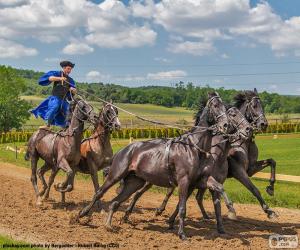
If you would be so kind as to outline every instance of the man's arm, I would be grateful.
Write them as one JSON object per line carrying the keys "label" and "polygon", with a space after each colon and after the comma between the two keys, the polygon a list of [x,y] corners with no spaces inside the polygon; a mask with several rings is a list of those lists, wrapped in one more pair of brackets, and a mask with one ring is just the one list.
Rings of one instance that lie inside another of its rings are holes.
{"label": "man's arm", "polygon": [[[49,72],[40,77],[39,81],[39,85],[46,86],[50,84],[51,84],[51,82],[55,81],[59,81],[63,80],[61,76],[61,73],[58,71],[49,71]],[[65,81],[65,78],[64,79]]]}
{"label": "man's arm", "polygon": [[61,81],[65,81],[68,79],[64,77],[50,76],[49,79],[50,82]]}

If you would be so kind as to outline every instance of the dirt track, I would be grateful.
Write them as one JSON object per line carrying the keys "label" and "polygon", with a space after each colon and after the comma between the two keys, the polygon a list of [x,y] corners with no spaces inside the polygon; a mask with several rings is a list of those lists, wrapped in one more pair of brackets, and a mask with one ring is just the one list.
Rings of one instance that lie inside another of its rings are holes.
{"label": "dirt track", "polygon": [[[67,195],[67,201],[71,201],[63,208],[59,203],[59,197],[54,190],[50,195],[53,200],[45,203],[40,208],[35,206],[33,189],[30,180],[30,170],[5,163],[0,163],[0,234],[10,235],[14,238],[34,243],[82,244],[99,243],[103,244],[116,243],[123,249],[150,249],[154,248],[163,249],[200,249],[204,248],[219,249],[268,249],[268,237],[273,234],[300,234],[300,210],[296,210],[280,208],[273,208],[281,217],[271,222],[257,205],[241,205],[235,204],[239,221],[231,221],[224,217],[224,225],[227,232],[226,236],[220,236],[216,233],[214,220],[207,222],[202,220],[194,199],[190,199],[187,206],[186,232],[189,237],[188,241],[183,242],[176,236],[176,230],[168,230],[165,221],[175,207],[178,197],[172,197],[164,215],[159,217],[154,217],[154,208],[160,204],[164,196],[160,194],[148,192],[137,204],[137,208],[131,216],[131,224],[118,224],[124,212],[116,212],[113,222],[115,227],[115,232],[107,232],[103,225],[103,220],[107,217],[105,213],[94,213],[91,222],[87,225],[69,225],[70,216],[75,214],[92,198],[92,183],[84,181],[76,181],[76,188],[73,193]],[[115,194],[113,190],[104,197],[105,204],[107,208],[107,203]],[[207,201],[205,205],[208,211],[213,212],[211,201]],[[223,206],[223,215],[226,210]]]}

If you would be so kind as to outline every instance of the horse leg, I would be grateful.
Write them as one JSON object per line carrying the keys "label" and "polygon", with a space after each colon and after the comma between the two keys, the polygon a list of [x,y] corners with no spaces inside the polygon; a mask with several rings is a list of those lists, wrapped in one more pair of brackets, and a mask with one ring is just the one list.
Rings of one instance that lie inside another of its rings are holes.
{"label": "horse leg", "polygon": [[148,190],[152,187],[152,184],[148,182],[146,182],[144,186],[143,185],[142,189],[138,190],[135,194],[128,208],[126,209],[125,214],[123,218],[123,221],[128,221],[128,219],[138,199]]}
{"label": "horse leg", "polygon": [[251,181],[248,175],[244,169],[240,169],[242,170],[232,172],[234,178],[235,178],[239,181],[256,197],[260,204],[263,210],[268,216],[268,218],[272,218],[277,217],[277,216],[274,211],[271,210],[265,202],[262,197],[259,190],[256,187]]}
{"label": "horse leg", "polygon": [[109,209],[108,216],[106,221],[105,226],[108,230],[112,228],[112,224],[111,223],[113,214],[117,211],[117,210],[121,204],[123,202],[126,200],[134,193],[145,185],[145,181],[140,178],[133,175],[128,175],[124,180],[124,187],[121,192],[121,193],[116,196],[111,202]]}
{"label": "horse leg", "polygon": [[276,161],[274,161],[271,157],[270,159],[258,161],[253,165],[249,165],[248,171],[247,172],[249,177],[251,177],[256,173],[264,169],[265,167],[270,166],[271,168],[271,176],[269,181],[270,183],[270,185],[266,187],[266,192],[271,196],[275,195],[274,194],[274,184],[276,180],[275,177]]}
{"label": "horse leg", "polygon": [[47,200],[49,197],[50,190],[55,178],[57,174],[59,169],[55,167],[52,167],[51,175],[50,176],[48,181],[48,185],[44,195],[42,199],[45,200]]}
{"label": "horse leg", "polygon": [[227,215],[229,219],[233,220],[237,220],[236,214],[235,210],[233,206],[233,202],[230,200],[225,191],[222,194],[223,197],[227,208],[228,210],[228,215]]}
{"label": "horse leg", "polygon": [[200,209],[204,220],[210,220],[211,218],[206,212],[204,207],[203,204],[203,199],[206,189],[207,188],[200,188],[197,193],[196,196],[197,203]]}
{"label": "horse leg", "polygon": [[110,188],[116,183],[121,180],[126,173],[127,172],[123,172],[115,175],[114,173],[110,173],[105,180],[103,184],[93,197],[92,201],[85,207],[80,211],[78,217],[77,215],[77,219],[81,218],[88,215],[88,214],[96,202],[97,201],[101,199],[102,197],[107,191]]}
{"label": "horse leg", "polygon": [[175,187],[171,187],[167,189],[169,190],[168,191],[160,207],[156,209],[156,211],[155,215],[157,216],[162,214],[166,207],[167,203],[169,199],[173,193],[175,189]]}
{"label": "horse leg", "polygon": [[32,170],[31,177],[31,181],[36,195],[37,201],[36,200],[36,205],[38,205],[38,206],[42,204],[40,194],[39,196],[39,192],[37,184],[37,163],[39,159],[38,155],[35,152],[35,154],[31,156],[31,172]]}
{"label": "horse leg", "polygon": [[222,234],[226,233],[225,232],[223,225],[221,213],[220,195],[217,191],[214,191],[210,190],[212,196],[214,207],[217,223],[217,229],[218,233]]}
{"label": "horse leg", "polygon": [[[97,166],[92,162],[88,161],[88,165],[90,169],[91,177],[94,187],[95,193],[96,194],[100,187],[99,188],[98,172]],[[98,200],[96,203],[97,208],[100,209],[101,209],[100,201]]]}
{"label": "horse leg", "polygon": [[[76,172],[74,170],[70,178],[70,183],[72,186],[72,190],[74,186],[74,180]],[[61,192],[61,203],[64,204],[65,204],[66,200],[65,198],[66,192]],[[68,177],[61,185],[60,187],[63,188],[67,188],[68,184]]]}
{"label": "horse leg", "polygon": [[63,185],[58,185],[55,187],[57,191],[62,193],[64,192],[68,192],[72,191],[73,187],[72,182],[72,177],[74,176],[74,172],[71,168],[69,164],[65,158],[62,158],[59,163],[58,169],[59,168],[65,171],[67,175],[67,187],[65,188],[61,186]]}
{"label": "horse leg", "polygon": [[[178,214],[179,210],[179,202],[178,202],[176,207],[173,213],[168,220],[168,222],[167,222],[169,225],[169,229],[173,229],[174,227],[175,220]],[[188,193],[188,198],[191,195],[194,189],[195,188],[189,188]]]}
{"label": "horse leg", "polygon": [[190,187],[190,184],[188,179],[187,177],[181,179],[178,184],[179,194],[179,211],[178,209],[179,217],[179,225],[178,234],[180,239],[184,240],[187,238],[186,235],[184,231],[184,222],[186,214],[186,203],[189,196],[192,192],[193,188]]}
{"label": "horse leg", "polygon": [[43,185],[43,187],[42,191],[40,191],[39,195],[42,196],[43,196],[48,186],[44,177],[44,175],[47,171],[51,169],[51,166],[45,163],[41,168],[37,170],[37,174]]}

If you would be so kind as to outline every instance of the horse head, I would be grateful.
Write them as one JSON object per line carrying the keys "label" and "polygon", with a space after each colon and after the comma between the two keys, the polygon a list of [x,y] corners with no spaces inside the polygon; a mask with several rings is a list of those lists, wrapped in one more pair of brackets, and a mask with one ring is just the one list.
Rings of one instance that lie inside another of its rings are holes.
{"label": "horse head", "polygon": [[226,109],[223,103],[221,98],[217,92],[210,92],[212,93],[208,93],[208,100],[206,104],[207,112],[207,121],[209,125],[216,125],[218,129],[220,132],[227,133],[228,127],[228,119],[226,113]]}
{"label": "horse head", "polygon": [[232,128],[233,132],[238,133],[236,134],[240,136],[240,139],[245,140],[249,139],[252,135],[253,130],[251,126],[239,109],[233,106],[228,108],[226,113],[230,123],[230,127]]}
{"label": "horse head", "polygon": [[264,130],[267,128],[268,124],[263,108],[262,104],[257,91],[255,87],[254,91],[245,91],[238,94],[234,97],[235,102],[235,106],[243,113],[245,117],[251,125],[255,128],[259,130]]}
{"label": "horse head", "polygon": [[83,98],[76,98],[75,100],[74,98],[75,107],[73,112],[73,116],[75,116],[79,121],[83,122],[87,121],[93,124],[96,124],[97,120],[97,116],[92,106],[86,102]]}
{"label": "horse head", "polygon": [[111,130],[118,130],[121,128],[121,124],[118,117],[118,109],[110,102],[111,103],[107,102],[108,103],[104,103],[104,105],[101,111],[100,110],[99,121],[105,128],[107,128]]}

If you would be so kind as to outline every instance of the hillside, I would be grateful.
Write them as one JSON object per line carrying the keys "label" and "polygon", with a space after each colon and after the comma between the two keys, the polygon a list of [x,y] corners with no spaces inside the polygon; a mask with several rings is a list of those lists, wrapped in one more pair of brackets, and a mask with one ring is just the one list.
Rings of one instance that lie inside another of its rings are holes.
{"label": "hillside", "polygon": [[[90,100],[95,101],[97,97],[107,100],[112,100],[119,103],[144,104],[150,104],[159,105],[167,107],[182,107],[195,109],[199,104],[199,99],[204,99],[209,91],[217,90],[225,102],[231,103],[234,96],[239,91],[232,89],[228,89],[220,88],[214,89],[209,86],[197,86],[190,82],[189,83],[179,82],[174,84],[174,87],[156,86],[127,87],[111,83],[105,84],[101,82],[97,83],[81,83],[77,82],[77,87],[80,93]],[[274,93],[262,92],[260,96],[264,104],[266,113],[300,113],[300,96],[285,96]],[[16,75],[24,79],[26,84],[26,88],[22,94],[28,96],[32,95],[37,96],[42,96],[49,95],[52,87],[42,87],[37,84],[38,78],[44,73],[31,70],[17,69],[13,69]]]}

